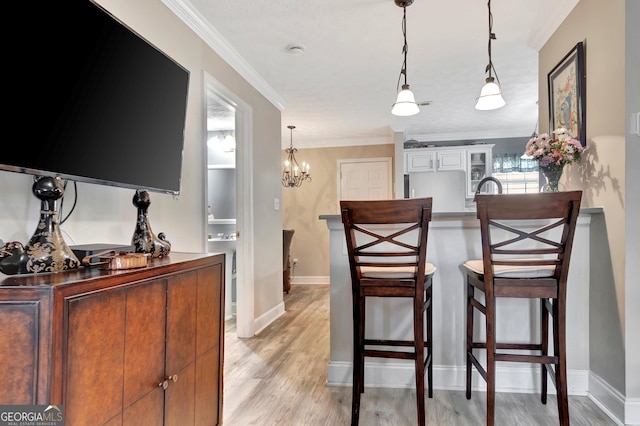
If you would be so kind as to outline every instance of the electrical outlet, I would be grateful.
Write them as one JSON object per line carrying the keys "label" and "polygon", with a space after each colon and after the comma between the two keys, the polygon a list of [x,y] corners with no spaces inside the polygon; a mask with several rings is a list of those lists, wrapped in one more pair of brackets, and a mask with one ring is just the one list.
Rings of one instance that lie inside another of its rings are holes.
{"label": "electrical outlet", "polygon": [[280,208],[280,200],[278,198],[274,198],[274,210],[279,210]]}

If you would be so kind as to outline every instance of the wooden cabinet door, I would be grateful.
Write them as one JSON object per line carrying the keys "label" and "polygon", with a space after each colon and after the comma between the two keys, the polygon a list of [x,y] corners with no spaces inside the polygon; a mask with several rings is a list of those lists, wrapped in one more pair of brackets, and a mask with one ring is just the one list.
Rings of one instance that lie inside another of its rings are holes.
{"label": "wooden cabinet door", "polygon": [[198,271],[197,286],[196,379],[195,404],[195,425],[203,425],[220,424],[222,411],[222,371],[220,367],[223,354],[224,324],[224,271],[222,263],[211,267]]}
{"label": "wooden cabinet door", "polygon": [[123,425],[163,425],[164,390],[158,385],[164,378],[166,296],[166,280],[158,280],[133,286],[120,290],[111,290],[91,295],[70,299],[68,303],[68,326],[65,398],[66,422],[70,425],[92,424],[101,425],[111,420]]}
{"label": "wooden cabinet door", "polygon": [[66,342],[66,359],[63,365],[63,385],[65,412],[65,423],[69,425],[80,425],[87,424],[102,425],[122,413],[123,370],[125,339],[125,302],[126,292],[122,289],[69,299],[67,303],[68,319]]}
{"label": "wooden cabinet door", "polygon": [[166,347],[165,374],[169,377],[177,376],[175,382],[171,381],[165,393],[165,419],[167,425],[194,425],[194,407],[196,336],[196,328],[197,272],[189,272],[168,278],[167,296]]}
{"label": "wooden cabinet door", "polygon": [[177,375],[177,381],[171,381],[165,394],[165,424],[181,426],[188,425],[208,425],[220,423],[221,405],[220,387],[222,382],[220,363],[223,304],[223,264],[218,264],[213,267],[172,277],[168,281],[166,359],[166,376],[171,377]]}
{"label": "wooden cabinet door", "polygon": [[37,301],[22,301],[0,300],[0,328],[2,335],[0,342],[0,373],[3,383],[0,387],[0,400],[2,404],[21,405],[36,404],[36,392],[38,388],[38,358],[39,317],[41,304]]}
{"label": "wooden cabinet door", "polygon": [[159,280],[153,282],[130,287],[126,293],[126,314],[125,337],[123,401],[124,408],[123,425],[163,425],[164,389],[160,385],[164,378],[165,345],[166,301],[166,280]]}

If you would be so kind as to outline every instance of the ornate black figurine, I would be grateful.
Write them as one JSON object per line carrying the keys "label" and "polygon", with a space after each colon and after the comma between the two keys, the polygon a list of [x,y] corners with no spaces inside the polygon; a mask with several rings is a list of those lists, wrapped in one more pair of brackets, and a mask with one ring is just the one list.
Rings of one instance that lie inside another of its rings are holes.
{"label": "ornate black figurine", "polygon": [[12,275],[26,272],[26,265],[28,260],[28,256],[21,242],[7,242],[2,248],[0,255],[0,272],[8,275]]}
{"label": "ornate black figurine", "polygon": [[62,197],[64,190],[59,178],[49,177],[36,177],[32,189],[33,193],[41,202],[40,218],[36,230],[24,249],[16,242],[10,247],[5,247],[5,256],[0,261],[0,271],[6,274],[16,274],[50,272],[56,272],[78,268],[80,264],[79,260],[66,244],[60,231],[55,201]]}
{"label": "ornate black figurine", "polygon": [[171,247],[171,242],[167,241],[164,232],[159,233],[157,237],[153,232],[150,225],[147,211],[150,204],[150,198],[147,191],[137,190],[133,198],[133,205],[137,207],[137,221],[134,233],[132,239],[132,244],[135,248],[135,252],[140,253],[150,253],[152,257],[162,257],[168,255]]}

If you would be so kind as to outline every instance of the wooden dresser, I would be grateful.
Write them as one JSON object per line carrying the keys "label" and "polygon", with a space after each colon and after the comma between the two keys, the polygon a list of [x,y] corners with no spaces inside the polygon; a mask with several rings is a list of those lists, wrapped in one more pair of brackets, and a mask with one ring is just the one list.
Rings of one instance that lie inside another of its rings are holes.
{"label": "wooden dresser", "polygon": [[0,276],[0,373],[3,383],[0,387],[0,404],[64,404],[65,425],[216,425],[222,422],[222,387],[224,327],[224,254],[189,254],[172,252],[169,256],[151,261],[148,267],[133,270],[111,271],[94,267],[65,272],[29,275]]}

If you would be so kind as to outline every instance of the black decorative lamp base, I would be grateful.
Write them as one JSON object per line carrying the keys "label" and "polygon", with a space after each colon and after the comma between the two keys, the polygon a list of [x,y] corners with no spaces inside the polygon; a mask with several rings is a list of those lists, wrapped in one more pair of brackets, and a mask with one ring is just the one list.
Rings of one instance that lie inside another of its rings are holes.
{"label": "black decorative lamp base", "polygon": [[11,243],[11,252],[0,260],[0,272],[10,275],[19,274],[54,272],[76,269],[80,266],[80,262],[65,242],[60,231],[56,206],[56,201],[63,196],[64,190],[59,178],[49,177],[36,177],[32,189],[33,194],[41,201],[40,218],[35,232],[24,248],[18,243]]}

